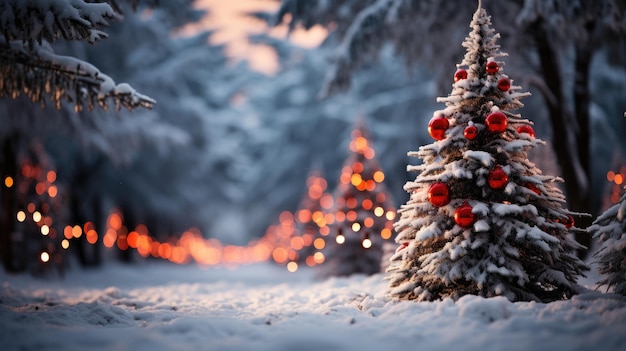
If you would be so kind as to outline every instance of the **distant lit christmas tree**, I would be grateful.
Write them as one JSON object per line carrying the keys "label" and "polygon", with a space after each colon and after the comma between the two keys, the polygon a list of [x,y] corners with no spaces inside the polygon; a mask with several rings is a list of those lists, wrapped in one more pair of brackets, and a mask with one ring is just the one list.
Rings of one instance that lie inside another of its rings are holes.
{"label": "distant lit christmas tree", "polygon": [[395,224],[398,247],[387,270],[391,296],[402,299],[433,300],[449,297],[457,299],[466,294],[485,296],[504,296],[513,301],[525,300],[550,301],[568,298],[580,291],[576,281],[588,268],[577,256],[576,251],[579,247],[570,234],[575,230],[572,215],[577,215],[564,208],[565,198],[555,183],[561,179],[544,175],[527,157],[527,151],[543,142],[536,138],[530,121],[511,111],[523,106],[519,99],[530,94],[520,92],[503,70],[503,63],[497,59],[505,55],[496,43],[499,36],[491,27],[490,18],[480,4],[471,21],[471,32],[462,44],[467,50],[463,62],[458,65],[451,94],[437,100],[446,104],[446,109],[435,112],[428,125],[429,134],[437,141],[408,154],[424,160],[420,166],[409,166],[407,170],[420,172],[415,180],[407,182],[405,189],[411,197],[399,212],[402,216]]}
{"label": "distant lit christmas tree", "polygon": [[614,292],[619,294],[626,295],[626,193],[619,198],[619,202],[612,206],[596,219],[589,229],[593,237],[597,239],[600,245],[598,249],[593,256],[598,265],[598,269],[602,276],[597,284],[612,287]]}
{"label": "distant lit christmas tree", "polygon": [[329,233],[328,221],[333,219],[328,218],[333,214],[329,213],[335,203],[332,194],[326,192],[327,188],[327,182],[318,169],[310,173],[306,180],[307,190],[302,199],[295,216],[297,233],[302,237],[301,241],[296,240],[292,248],[297,250],[297,261],[311,267],[322,262],[319,253],[316,257],[316,252],[321,251],[326,245],[327,237]]}
{"label": "distant lit christmas tree", "polygon": [[325,256],[325,261],[321,270],[323,276],[344,276],[356,273],[373,274],[381,272],[381,263],[384,242],[392,242],[392,229],[395,212],[390,195],[387,191],[383,182],[385,177],[383,172],[374,157],[375,153],[367,137],[364,126],[362,125],[353,131],[350,146],[352,153],[343,167],[338,186],[335,193],[334,221],[330,226],[330,237],[323,252]]}

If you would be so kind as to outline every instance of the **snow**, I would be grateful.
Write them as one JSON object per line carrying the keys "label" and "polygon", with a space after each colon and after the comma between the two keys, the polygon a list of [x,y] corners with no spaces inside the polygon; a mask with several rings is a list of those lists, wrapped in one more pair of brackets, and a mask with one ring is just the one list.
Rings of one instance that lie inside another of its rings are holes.
{"label": "snow", "polygon": [[[568,300],[550,303],[520,302],[512,303],[502,297],[484,298],[468,295],[455,302],[449,299],[431,302],[395,301],[386,296],[387,283],[383,274],[318,280],[311,269],[288,273],[284,268],[266,263],[240,267],[236,269],[187,266],[151,262],[133,266],[110,264],[96,270],[73,270],[64,278],[39,279],[22,275],[14,276],[0,271],[0,342],[5,350],[29,349],[46,350],[199,350],[407,350],[417,348],[427,350],[621,350],[626,340],[626,297],[592,290]],[[582,283],[591,289],[593,277]]]}

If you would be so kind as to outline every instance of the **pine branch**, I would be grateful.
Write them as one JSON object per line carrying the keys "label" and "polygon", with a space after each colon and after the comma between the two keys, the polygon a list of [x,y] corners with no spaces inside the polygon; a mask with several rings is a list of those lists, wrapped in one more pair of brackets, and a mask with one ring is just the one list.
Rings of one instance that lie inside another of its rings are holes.
{"label": "pine branch", "polygon": [[16,98],[23,94],[27,96],[34,102],[45,105],[47,97],[59,110],[63,101],[74,102],[76,111],[85,109],[92,110],[96,104],[104,110],[108,110],[108,102],[112,101],[117,109],[124,107],[130,110],[138,107],[151,108],[156,101],[137,92],[126,83],[117,84],[108,76],[102,73],[95,67],[88,63],[72,57],[56,55],[48,45],[33,44],[30,48],[20,41],[13,41],[8,43],[0,38],[0,97],[7,97]]}
{"label": "pine branch", "polygon": [[120,17],[108,3],[90,3],[83,0],[55,0],[41,1],[3,0],[0,4],[0,35],[4,36],[5,41],[18,40],[28,42],[31,46],[36,42],[41,44],[43,40],[51,42],[61,38],[68,40],[86,40],[91,43],[107,37],[107,34],[98,29],[108,25],[108,20]]}

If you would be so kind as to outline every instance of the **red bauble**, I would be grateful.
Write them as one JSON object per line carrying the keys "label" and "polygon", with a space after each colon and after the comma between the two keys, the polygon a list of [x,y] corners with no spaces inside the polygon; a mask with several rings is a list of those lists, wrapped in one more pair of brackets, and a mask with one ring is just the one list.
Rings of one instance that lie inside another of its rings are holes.
{"label": "red bauble", "polygon": [[497,165],[494,169],[489,172],[488,179],[488,183],[490,188],[498,190],[504,188],[508,182],[508,176],[502,169],[500,165]]}
{"label": "red bauble", "polygon": [[511,86],[510,80],[508,78],[504,77],[503,77],[498,80],[497,85],[498,89],[505,92],[509,90]]}
{"label": "red bauble", "polygon": [[541,195],[541,191],[535,184],[531,183],[526,183],[525,186],[532,191],[538,195]]}
{"label": "red bauble", "polygon": [[449,127],[449,123],[448,119],[443,116],[439,115],[440,116],[433,117],[430,121],[428,125],[428,132],[431,137],[436,140],[441,140],[445,138],[445,133]]}
{"label": "red bauble", "polygon": [[450,202],[449,189],[446,184],[441,182],[436,183],[432,184],[428,192],[428,198],[432,205],[436,207],[440,207],[445,205]]}
{"label": "red bauble", "polygon": [[472,213],[473,207],[467,203],[464,203],[463,205],[456,209],[454,215],[454,219],[456,224],[463,228],[467,228],[474,224],[475,218],[474,214]]}
{"label": "red bauble", "polygon": [[468,140],[472,140],[476,138],[478,134],[478,132],[477,128],[473,125],[468,125],[464,130],[464,135]]}
{"label": "red bauble", "polygon": [[468,75],[467,71],[464,69],[459,69],[455,72],[454,77],[454,82],[459,82],[457,81],[462,80],[467,79]]}
{"label": "red bauble", "polygon": [[494,61],[489,61],[486,65],[486,70],[488,74],[492,75],[498,72],[499,68],[498,64]]}
{"label": "red bauble", "polygon": [[574,223],[574,218],[570,215],[567,216],[569,217],[565,220],[557,220],[557,222],[563,223],[567,229],[569,229],[574,226],[575,222]]}
{"label": "red bauble", "polygon": [[508,121],[506,115],[499,111],[490,113],[486,118],[485,123],[487,127],[487,130],[493,133],[501,133],[505,131],[508,125]]}
{"label": "red bauble", "polygon": [[518,134],[526,133],[530,135],[533,138],[537,137],[532,127],[527,125],[523,125],[517,129]]}

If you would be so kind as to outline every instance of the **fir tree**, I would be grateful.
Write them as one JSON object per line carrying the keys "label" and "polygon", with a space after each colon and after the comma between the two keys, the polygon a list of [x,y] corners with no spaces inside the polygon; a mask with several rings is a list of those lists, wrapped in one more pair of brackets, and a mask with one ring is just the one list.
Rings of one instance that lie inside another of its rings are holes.
{"label": "fir tree", "polygon": [[603,275],[597,283],[601,286],[613,287],[614,292],[619,294],[626,295],[626,194],[623,194],[619,201],[607,210],[594,221],[593,225],[589,227],[589,231],[592,233],[593,237],[599,240],[600,246],[593,256],[598,266],[599,273]]}
{"label": "fir tree", "polygon": [[578,230],[573,227],[573,213],[564,208],[565,198],[556,184],[561,179],[544,175],[527,157],[527,151],[543,142],[535,138],[531,122],[512,112],[524,105],[518,100],[530,94],[521,92],[503,72],[503,62],[497,60],[506,54],[500,51],[496,42],[499,36],[491,27],[491,19],[480,5],[471,22],[471,32],[463,43],[467,53],[454,76],[452,94],[437,100],[446,104],[446,109],[435,112],[429,124],[429,133],[436,141],[408,154],[424,160],[420,166],[409,166],[407,170],[420,172],[415,180],[406,183],[405,190],[410,193],[410,198],[400,211],[401,217],[395,224],[398,247],[387,270],[391,296],[403,299],[431,300],[449,297],[457,299],[468,293],[483,296],[504,296],[513,301],[525,300],[548,301],[569,298],[580,290],[575,280],[588,268],[576,255],[577,244],[569,233]]}
{"label": "fir tree", "polygon": [[329,276],[343,276],[359,273],[371,275],[382,271],[381,267],[384,243],[391,241],[393,220],[395,216],[391,198],[384,185],[384,174],[374,157],[375,153],[368,139],[364,126],[362,125],[353,131],[350,146],[352,153],[344,165],[340,178],[339,184],[335,192],[335,220],[330,227],[330,236],[324,251],[325,261],[321,269],[322,275]]}

